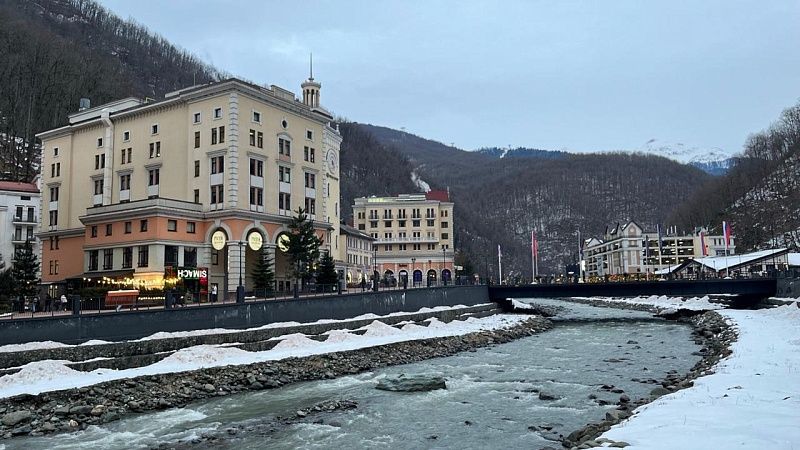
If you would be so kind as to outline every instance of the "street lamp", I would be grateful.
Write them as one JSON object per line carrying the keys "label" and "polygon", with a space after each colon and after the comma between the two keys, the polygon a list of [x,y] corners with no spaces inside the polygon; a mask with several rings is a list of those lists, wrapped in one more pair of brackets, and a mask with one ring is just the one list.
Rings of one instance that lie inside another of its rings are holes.
{"label": "street lamp", "polygon": [[244,258],[243,250],[244,242],[240,240],[237,244],[239,248],[239,284],[237,288],[237,303],[243,303],[244,301],[243,271],[242,268],[242,261]]}
{"label": "street lamp", "polygon": [[377,260],[377,253],[378,249],[377,244],[373,244],[373,291],[377,292],[378,290],[378,281]]}
{"label": "street lamp", "polygon": [[412,262],[412,287],[415,287],[416,282],[415,275],[416,270],[415,269],[415,264],[416,258],[414,257],[411,258]]}

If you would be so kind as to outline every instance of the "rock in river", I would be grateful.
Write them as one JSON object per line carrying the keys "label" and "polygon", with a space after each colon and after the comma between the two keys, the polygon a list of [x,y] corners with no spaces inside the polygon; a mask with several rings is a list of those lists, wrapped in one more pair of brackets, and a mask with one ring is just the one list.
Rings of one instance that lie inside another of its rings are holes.
{"label": "rock in river", "polygon": [[447,388],[443,377],[434,375],[409,375],[401,374],[397,376],[388,376],[380,380],[376,388],[382,390],[404,392],[409,392],[428,391]]}

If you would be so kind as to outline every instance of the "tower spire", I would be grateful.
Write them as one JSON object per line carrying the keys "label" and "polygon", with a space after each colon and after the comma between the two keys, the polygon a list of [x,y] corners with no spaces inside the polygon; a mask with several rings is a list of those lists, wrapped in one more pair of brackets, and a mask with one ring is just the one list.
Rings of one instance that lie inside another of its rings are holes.
{"label": "tower spire", "polygon": [[312,81],[314,80],[313,75],[313,53],[310,53],[310,73],[309,80]]}

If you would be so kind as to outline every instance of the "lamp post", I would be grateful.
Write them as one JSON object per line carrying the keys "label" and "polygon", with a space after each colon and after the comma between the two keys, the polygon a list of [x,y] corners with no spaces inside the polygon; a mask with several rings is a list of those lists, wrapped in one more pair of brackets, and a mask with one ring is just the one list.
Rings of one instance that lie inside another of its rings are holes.
{"label": "lamp post", "polygon": [[443,285],[445,286],[447,285],[447,281],[444,275],[444,271],[446,267],[446,249],[445,245],[442,245],[443,257],[442,276],[441,275]]}
{"label": "lamp post", "polygon": [[377,261],[377,251],[378,249],[377,244],[373,244],[373,291],[377,292],[378,290],[378,282]]}
{"label": "lamp post", "polygon": [[243,271],[242,268],[242,261],[244,258],[243,250],[244,244],[243,240],[237,243],[239,250],[239,283],[237,287],[237,303],[243,303],[244,301]]}
{"label": "lamp post", "polygon": [[416,258],[414,257],[411,258],[412,264],[412,287],[415,287],[416,283],[415,274],[415,264]]}

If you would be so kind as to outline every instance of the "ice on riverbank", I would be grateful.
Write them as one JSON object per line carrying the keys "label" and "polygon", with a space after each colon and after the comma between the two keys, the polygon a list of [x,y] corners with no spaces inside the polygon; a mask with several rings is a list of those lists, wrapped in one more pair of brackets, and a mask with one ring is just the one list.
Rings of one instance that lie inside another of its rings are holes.
{"label": "ice on riverbank", "polygon": [[674,297],[651,295],[653,296],[641,296],[628,298],[610,297],[575,297],[580,299],[598,301],[627,303],[641,305],[646,305],[655,307],[659,309],[683,309],[697,311],[717,310],[724,309],[725,305],[711,302],[711,298],[707,296],[699,297]]}
{"label": "ice on riverbank", "polygon": [[726,310],[718,312],[731,321],[738,330],[739,338],[732,346],[733,354],[718,365],[714,374],[696,379],[693,387],[667,395],[639,409],[632,418],[612,428],[603,437],[632,444],[627,449],[709,449],[713,448],[766,449],[796,449],[800,440],[800,338],[800,308],[794,303],[773,309],[749,310]]}

